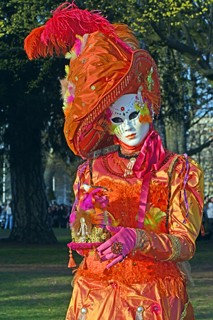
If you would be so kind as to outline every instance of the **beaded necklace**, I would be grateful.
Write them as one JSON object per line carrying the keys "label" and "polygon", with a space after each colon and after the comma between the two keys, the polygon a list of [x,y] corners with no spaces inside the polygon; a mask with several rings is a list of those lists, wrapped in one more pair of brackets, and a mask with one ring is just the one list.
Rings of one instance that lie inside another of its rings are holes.
{"label": "beaded necklace", "polygon": [[[133,171],[133,167],[135,163],[136,159],[137,156],[139,152],[137,154],[129,155],[124,155],[119,149],[117,153],[118,155],[117,157],[115,153],[110,154],[110,158],[107,155],[102,158],[103,159],[103,163],[105,167],[110,173],[119,177],[125,178],[129,177],[130,178],[135,176]],[[112,166],[112,163],[110,166],[109,159],[111,159],[114,162],[115,166]],[[122,161],[122,158],[127,159],[130,161],[127,163],[123,162],[126,160]],[[115,169],[119,167],[120,170],[119,171]],[[117,164],[118,167],[116,167]]]}

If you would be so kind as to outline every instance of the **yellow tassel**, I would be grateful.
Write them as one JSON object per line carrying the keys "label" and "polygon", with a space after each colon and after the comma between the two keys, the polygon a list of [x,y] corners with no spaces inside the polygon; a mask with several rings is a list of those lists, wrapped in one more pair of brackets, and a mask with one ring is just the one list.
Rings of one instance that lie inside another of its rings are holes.
{"label": "yellow tassel", "polygon": [[77,266],[74,259],[72,255],[72,251],[73,250],[69,249],[69,259],[68,268],[73,268]]}

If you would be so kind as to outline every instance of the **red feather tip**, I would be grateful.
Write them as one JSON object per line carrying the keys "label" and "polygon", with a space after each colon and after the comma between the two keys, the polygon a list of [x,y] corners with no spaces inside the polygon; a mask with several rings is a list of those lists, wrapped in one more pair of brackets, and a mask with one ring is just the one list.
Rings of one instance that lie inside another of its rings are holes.
{"label": "red feather tip", "polygon": [[112,24],[97,11],[91,11],[79,9],[74,3],[65,2],[58,7],[52,14],[54,15],[49,19],[44,26],[34,29],[25,40],[25,49],[30,59],[36,58],[40,56],[44,57],[55,54],[58,55],[62,53],[64,54],[71,49],[74,44],[77,35],[83,36],[85,34],[89,34],[98,31],[114,37],[119,41]]}
{"label": "red feather tip", "polygon": [[45,56],[47,51],[45,46],[41,45],[41,41],[40,38],[42,33],[44,29],[44,26],[42,26],[32,30],[32,32],[25,38],[24,43],[24,50],[25,50],[27,54],[29,59],[31,60],[36,57],[41,56]]}

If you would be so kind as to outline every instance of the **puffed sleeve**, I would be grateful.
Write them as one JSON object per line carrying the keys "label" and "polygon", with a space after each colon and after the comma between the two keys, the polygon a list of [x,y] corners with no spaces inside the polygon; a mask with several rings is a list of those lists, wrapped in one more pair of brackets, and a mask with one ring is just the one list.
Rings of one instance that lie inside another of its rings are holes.
{"label": "puffed sleeve", "polygon": [[203,208],[203,172],[196,162],[191,159],[185,159],[185,157],[178,157],[178,163],[173,172],[171,177],[170,196],[168,212],[168,233],[162,233],[158,234],[154,232],[150,232],[142,230],[137,230],[138,239],[137,246],[145,255],[152,257],[158,260],[169,261],[185,261],[190,259],[193,257],[195,250],[195,241],[199,233],[201,225]]}

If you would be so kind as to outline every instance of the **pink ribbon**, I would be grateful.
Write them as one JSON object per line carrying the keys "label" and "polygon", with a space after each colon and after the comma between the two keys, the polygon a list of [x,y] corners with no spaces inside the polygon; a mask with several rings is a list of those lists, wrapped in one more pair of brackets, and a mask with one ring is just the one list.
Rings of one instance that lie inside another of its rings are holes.
{"label": "pink ribbon", "polygon": [[146,211],[147,201],[150,181],[152,176],[152,171],[155,171],[159,169],[162,163],[165,158],[165,151],[163,147],[161,139],[158,133],[152,129],[145,140],[140,152],[134,165],[133,170],[137,178],[143,179],[141,190],[138,217],[138,227],[143,229],[144,224],[144,220]]}
{"label": "pink ribbon", "polygon": [[[187,198],[186,189],[186,185],[188,181],[189,175],[189,166],[188,155],[186,154],[184,154],[184,156],[186,160],[186,170],[184,180],[183,186],[184,194],[184,201],[186,209],[186,218],[188,218],[189,206]],[[184,220],[183,222],[185,223],[186,221]]]}

